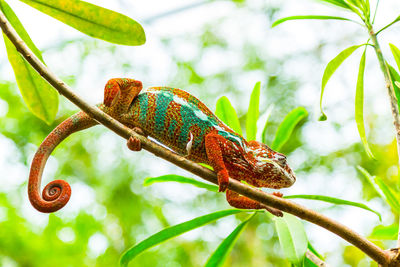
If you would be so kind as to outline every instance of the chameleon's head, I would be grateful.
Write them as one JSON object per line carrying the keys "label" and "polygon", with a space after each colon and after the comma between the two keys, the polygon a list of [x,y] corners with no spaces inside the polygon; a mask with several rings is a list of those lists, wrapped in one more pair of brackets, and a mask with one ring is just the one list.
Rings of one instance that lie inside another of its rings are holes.
{"label": "chameleon's head", "polygon": [[113,78],[115,79],[110,79],[107,83],[104,90],[104,104],[106,107],[110,107],[114,105],[118,100],[123,93],[128,94],[135,88],[139,88],[139,92],[142,88],[142,82],[140,81],[128,78]]}
{"label": "chameleon's head", "polygon": [[[287,163],[286,156],[273,150],[266,145],[260,142],[256,141],[251,141],[247,143],[245,159],[254,169],[256,180],[254,181],[254,185],[262,187],[277,188],[289,187],[295,182],[296,178],[293,172]],[[247,182],[252,183],[252,180]]]}

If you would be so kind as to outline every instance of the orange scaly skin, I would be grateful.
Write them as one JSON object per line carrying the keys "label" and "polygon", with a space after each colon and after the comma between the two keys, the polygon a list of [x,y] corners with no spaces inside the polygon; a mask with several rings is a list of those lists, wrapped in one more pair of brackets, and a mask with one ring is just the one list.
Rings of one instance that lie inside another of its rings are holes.
{"label": "orange scaly skin", "polygon": [[[286,162],[286,158],[283,154],[277,153],[264,144],[256,141],[247,141],[228,127],[221,121],[199,100],[183,90],[166,87],[151,87],[142,91],[142,82],[131,79],[111,79],[106,83],[104,95],[104,104],[98,105],[100,109],[130,128],[143,135],[152,137],[175,151],[191,160],[208,164],[212,166],[217,174],[219,186],[219,191],[226,191],[226,197],[229,204],[235,207],[245,209],[270,209],[264,205],[226,189],[229,183],[229,177],[241,181],[245,181],[251,185],[258,187],[280,188],[292,185],[295,180],[295,176]],[[43,191],[43,198],[39,195],[41,176],[46,160],[55,147],[71,133],[91,127],[98,124],[83,112],[79,112],[65,121],[52,131],[39,148],[32,163],[28,189],[30,201],[35,208],[42,212],[52,212],[61,208],[68,202],[71,192],[67,182],[60,180],[56,180],[47,185]],[[142,150],[139,139],[130,138],[128,142],[128,148],[134,151]]]}

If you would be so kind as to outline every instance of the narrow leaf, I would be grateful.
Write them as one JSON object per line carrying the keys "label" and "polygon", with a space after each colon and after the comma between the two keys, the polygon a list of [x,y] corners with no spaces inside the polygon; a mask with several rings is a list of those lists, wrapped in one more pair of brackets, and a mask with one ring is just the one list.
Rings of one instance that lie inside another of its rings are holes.
{"label": "narrow leaf", "polygon": [[[36,116],[50,125],[54,120],[58,110],[58,94],[30,65],[19,53],[6,35],[3,35],[9,61],[13,69],[20,92],[29,110]],[[28,34],[15,14],[9,6],[4,1],[0,0],[0,8],[10,22],[13,27],[23,40],[39,59],[43,62],[43,59],[40,52],[30,38]]]}
{"label": "narrow leaf", "polygon": [[375,182],[374,181],[374,176],[371,175],[367,170],[360,166],[357,166],[357,169],[374,189],[383,200],[385,199],[385,198],[382,192]]}
{"label": "narrow leaf", "polygon": [[388,28],[397,22],[400,21],[400,16],[398,16],[395,20],[385,26],[376,32],[376,36],[377,35],[381,32]]}
{"label": "narrow leaf", "polygon": [[351,21],[350,19],[341,17],[333,16],[315,15],[298,15],[296,16],[291,16],[279,19],[274,22],[271,27],[274,27],[284,22],[292,20],[334,20],[340,20]]}
{"label": "narrow leaf", "polygon": [[305,256],[304,265],[301,267],[318,267],[318,265],[316,264],[308,258],[306,257]]}
{"label": "narrow leaf", "polygon": [[317,251],[312,245],[309,241],[308,244],[307,248],[315,255],[319,258],[319,259],[324,260],[324,257],[319,253]]}
{"label": "narrow leaf", "polygon": [[327,83],[331,77],[338,67],[342,64],[344,60],[350,56],[354,51],[362,45],[357,45],[349,47],[341,52],[333,59],[328,63],[323,75],[321,87],[320,102],[321,117],[318,119],[322,121],[327,119],[327,118],[323,111],[322,106],[322,101],[325,87]]}
{"label": "narrow leaf", "polygon": [[164,229],[142,241],[125,251],[121,257],[120,262],[120,266],[128,266],[129,262],[135,258],[136,256],[150,248],[160,244],[160,243],[189,231],[200,227],[215,221],[221,218],[238,213],[243,212],[243,210],[233,209],[216,212],[202,216],[196,218],[183,223],[178,224]]}
{"label": "narrow leaf", "polygon": [[250,220],[254,217],[256,213],[251,214],[247,219],[237,226],[233,232],[226,238],[223,241],[214,252],[210,257],[205,265],[205,267],[219,267],[223,265],[226,259],[236,242],[240,235],[243,231],[247,225]]}
{"label": "narrow leaf", "polygon": [[63,1],[65,0],[21,0],[21,1],[58,20],[92,37],[104,40],[113,43],[124,45],[141,45],[145,43],[145,34],[141,25],[132,19],[126,16],[108,9],[83,1],[77,0]]}
{"label": "narrow leaf", "polygon": [[253,90],[251,94],[250,101],[246,118],[246,133],[247,139],[248,141],[257,139],[256,138],[257,128],[257,122],[259,115],[259,106],[260,90],[261,82],[257,82],[255,85]]}
{"label": "narrow leaf", "polygon": [[289,198],[287,199],[295,198],[317,200],[334,204],[339,205],[345,205],[357,207],[374,213],[378,216],[380,221],[381,221],[381,214],[378,212],[370,208],[366,205],[362,203],[355,202],[336,198],[327,196],[319,195],[291,195],[287,196],[284,196],[284,198]]}
{"label": "narrow leaf", "polygon": [[198,181],[194,179],[181,176],[177,175],[162,175],[164,176],[154,177],[149,177],[145,179],[143,185],[147,186],[151,185],[155,183],[166,182],[176,182],[186,184],[190,184],[196,186],[196,187],[206,189],[210,191],[217,192],[218,192],[218,186]]}
{"label": "narrow leaf", "polygon": [[26,44],[39,59],[44,63],[40,50],[37,48],[31,39],[29,35],[16,15],[9,5],[4,1],[0,0],[0,8],[5,15],[7,19],[10,23],[19,36]]}
{"label": "narrow leaf", "polygon": [[371,239],[380,240],[384,239],[385,240],[396,240],[398,236],[399,228],[398,222],[394,224],[388,226],[380,225],[379,225],[375,227],[369,237]]}
{"label": "narrow leaf", "polygon": [[229,126],[230,128],[241,135],[242,135],[242,132],[237,114],[235,110],[226,96],[222,96],[222,97],[218,99],[216,106],[216,110],[215,112],[216,116]]}
{"label": "narrow leaf", "polygon": [[320,0],[318,1],[324,2],[341,7],[346,9],[350,9],[348,5],[344,2],[346,1],[340,0]]}
{"label": "narrow leaf", "polygon": [[266,135],[269,118],[273,110],[274,106],[273,104],[269,106],[264,114],[260,117],[258,122],[257,125],[261,128],[263,129],[261,133],[258,130],[257,134],[257,138],[256,140],[260,141],[265,144],[266,142]]}
{"label": "narrow leaf", "polygon": [[367,154],[370,158],[375,159],[373,154],[368,144],[365,132],[364,120],[363,115],[364,90],[364,72],[365,68],[366,50],[364,50],[364,52],[361,57],[358,75],[356,88],[355,105],[355,118],[357,126],[358,131],[365,150]]}
{"label": "narrow leaf", "polygon": [[385,196],[386,200],[387,203],[391,206],[394,211],[398,214],[400,213],[400,207],[399,200],[395,193],[380,177],[375,177],[374,181],[379,187],[382,191]]}
{"label": "narrow leaf", "polygon": [[394,90],[395,95],[397,100],[397,103],[400,110],[400,86],[399,88],[400,77],[399,73],[390,65],[387,62],[386,64],[388,65],[389,71],[390,76]]}
{"label": "narrow leaf", "polygon": [[275,224],[279,239],[280,245],[283,250],[286,257],[292,264],[299,265],[303,263],[308,243],[307,237],[302,222],[294,216],[290,214],[285,213],[283,217],[275,217]]}
{"label": "narrow leaf", "polygon": [[297,107],[287,114],[279,126],[276,132],[275,137],[272,143],[271,147],[274,151],[275,150],[279,151],[283,146],[289,139],[296,125],[302,120],[308,116],[308,114],[307,110],[303,107]]}
{"label": "narrow leaf", "polygon": [[394,45],[390,43],[389,45],[392,53],[396,62],[398,68],[400,71],[400,49],[399,49]]}

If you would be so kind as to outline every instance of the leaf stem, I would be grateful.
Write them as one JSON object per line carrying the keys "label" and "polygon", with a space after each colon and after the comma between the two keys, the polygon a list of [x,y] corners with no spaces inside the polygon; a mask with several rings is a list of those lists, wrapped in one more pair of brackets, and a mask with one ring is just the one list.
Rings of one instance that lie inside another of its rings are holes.
{"label": "leaf stem", "polygon": [[376,32],[375,35],[377,35],[381,32],[389,27],[399,21],[399,17],[397,18],[390,23],[385,26]]}
{"label": "leaf stem", "polygon": [[[218,184],[217,176],[214,172],[170,151],[163,147],[138,134],[96,107],[92,107],[82,99],[73,93],[71,89],[61,80],[56,76],[36,57],[14,30],[0,9],[0,26],[5,34],[15,46],[19,52],[35,70],[59,92],[80,108],[94,119],[125,139],[129,139],[132,136],[140,140],[143,148],[157,156],[162,158],[202,178],[215,184]],[[378,263],[387,267],[391,260],[391,256],[389,252],[383,250],[365,238],[346,226],[338,222],[312,210],[306,208],[294,202],[268,194],[260,190],[255,189],[236,180],[230,178],[228,188],[244,196],[248,197],[266,205],[276,208],[322,227],[341,237],[345,240],[357,247]]]}
{"label": "leaf stem", "polygon": [[377,0],[374,12],[373,19],[371,24],[373,25],[375,21],[376,16],[379,4],[379,1],[381,0]]}

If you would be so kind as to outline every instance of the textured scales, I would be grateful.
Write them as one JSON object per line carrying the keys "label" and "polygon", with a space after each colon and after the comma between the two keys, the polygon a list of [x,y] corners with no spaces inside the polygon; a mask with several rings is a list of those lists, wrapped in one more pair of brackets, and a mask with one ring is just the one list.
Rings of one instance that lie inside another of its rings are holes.
{"label": "textured scales", "polygon": [[[151,87],[142,91],[142,82],[131,79],[118,79],[110,79],[105,86],[104,97],[104,103],[97,106],[103,111],[144,136],[150,136],[176,152],[194,161],[210,164],[217,174],[220,191],[227,191],[226,195],[228,203],[236,208],[253,209],[266,209],[276,215],[281,215],[281,213],[255,201],[247,198],[227,189],[229,182],[229,177],[240,181],[244,181],[256,187],[280,188],[292,185],[295,180],[295,176],[287,164],[285,156],[272,150],[266,145],[256,141],[247,141],[228,127],[221,121],[197,98],[182,90],[168,87]],[[41,197],[39,193],[41,177],[46,160],[55,147],[71,133],[96,125],[97,123],[84,113],[79,112],[59,125],[46,139],[39,148],[32,163],[28,189],[30,201],[37,210],[44,212],[52,212],[61,208],[68,202],[70,195],[69,185],[65,181],[57,180],[52,182],[46,186]],[[139,151],[141,147],[140,141],[132,137],[128,142],[128,148],[134,151]]]}
{"label": "textured scales", "polygon": [[[215,131],[229,139],[234,140],[239,145],[242,141],[242,137],[234,132],[223,123],[198,99],[183,90],[167,87],[151,87],[144,90],[135,98],[130,106],[128,115],[131,120],[128,122],[142,129],[146,134],[151,136],[168,147],[182,155],[188,155],[188,158],[197,162],[209,163],[207,157],[205,146],[205,138],[210,132]],[[190,151],[187,151],[187,144],[192,141]]]}

